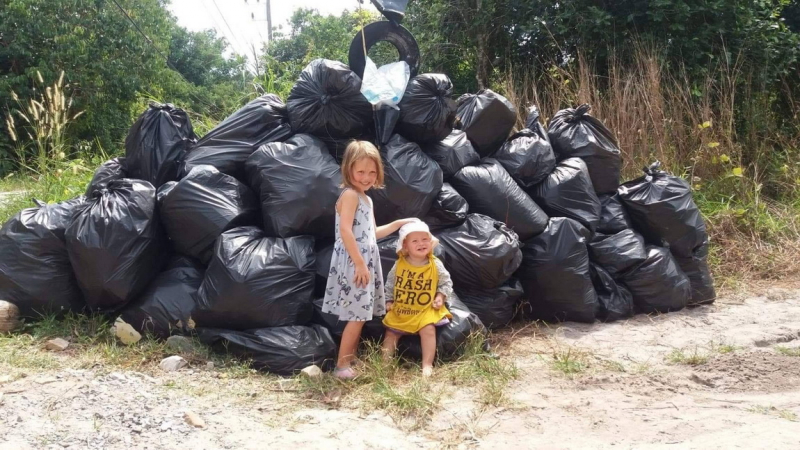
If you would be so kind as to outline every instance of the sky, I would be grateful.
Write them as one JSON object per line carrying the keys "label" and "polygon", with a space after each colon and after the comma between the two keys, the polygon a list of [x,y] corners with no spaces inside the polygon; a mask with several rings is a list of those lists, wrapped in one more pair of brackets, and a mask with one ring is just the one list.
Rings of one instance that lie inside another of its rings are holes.
{"label": "sky", "polygon": [[[266,0],[171,0],[170,10],[177,18],[180,25],[192,31],[215,29],[219,36],[224,36],[236,53],[246,55],[252,60],[252,44],[260,51],[263,42],[267,41]],[[313,8],[324,14],[338,15],[346,9],[353,10],[359,7],[358,0],[271,0],[272,18],[273,26],[283,25],[285,27],[294,10],[301,8]],[[369,2],[365,1],[363,8],[375,9]]]}

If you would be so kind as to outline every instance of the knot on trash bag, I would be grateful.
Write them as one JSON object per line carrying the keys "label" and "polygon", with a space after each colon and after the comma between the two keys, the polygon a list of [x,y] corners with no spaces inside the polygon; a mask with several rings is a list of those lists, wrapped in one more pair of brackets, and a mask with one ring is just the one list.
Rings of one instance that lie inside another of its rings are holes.
{"label": "knot on trash bag", "polygon": [[170,103],[164,103],[164,104],[154,101],[150,101],[149,103],[149,107],[153,109],[164,110],[170,111],[174,109],[174,105]]}
{"label": "knot on trash bag", "polygon": [[331,99],[331,95],[329,94],[324,94],[320,99],[321,104],[323,105],[327,105],[330,103]]}
{"label": "knot on trash bag", "polygon": [[530,105],[528,108],[528,114],[526,122],[530,125],[533,122],[538,121],[538,120],[540,116],[540,112],[537,106],[535,105]]}
{"label": "knot on trash bag", "polygon": [[649,166],[644,167],[643,170],[647,175],[654,175],[660,172],[660,170],[661,162],[657,160],[654,162]]}
{"label": "knot on trash bag", "polygon": [[591,110],[591,105],[587,104],[583,104],[574,110],[574,113],[566,119],[566,122],[570,123],[581,118]]}

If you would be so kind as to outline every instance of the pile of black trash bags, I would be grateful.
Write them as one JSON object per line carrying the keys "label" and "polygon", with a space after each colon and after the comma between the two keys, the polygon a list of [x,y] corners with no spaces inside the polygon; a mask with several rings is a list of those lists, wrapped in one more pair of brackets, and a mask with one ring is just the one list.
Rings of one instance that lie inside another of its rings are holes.
{"label": "pile of black trash bags", "polygon": [[[0,230],[0,297],[16,304],[27,318],[49,313],[88,312],[118,316],[137,329],[163,338],[175,333],[194,334],[213,347],[253,361],[255,368],[288,375],[312,364],[330,367],[345,324],[321,310],[334,236],[335,202],[341,191],[340,159],[349,139],[376,140],[372,108],[360,92],[360,78],[341,62],[319,59],[307,65],[285,103],[272,93],[256,98],[198,139],[185,112],[171,105],[152,104],[133,125],[125,143],[125,155],[99,166],[84,196],[57,204],[38,204],[15,215]],[[523,129],[514,132],[519,113],[507,99],[489,89],[452,99],[453,86],[445,74],[421,74],[409,81],[392,134],[379,148],[385,163],[386,189],[372,191],[378,225],[403,217],[422,217],[442,242],[436,252],[452,275],[457,296],[447,300],[455,320],[438,330],[439,357],[453,357],[470,336],[508,325],[513,319],[585,322],[623,320],[637,313],[664,313],[715,300],[715,292],[707,264],[708,236],[688,183],[651,165],[641,177],[620,185],[620,152],[613,134],[589,114],[589,105],[558,111],[545,129],[536,106],[529,109]],[[394,263],[395,236],[380,241],[384,271]],[[384,331],[379,317],[366,324],[363,338],[380,340]],[[407,356],[419,356],[419,339],[405,336],[401,344]]]}

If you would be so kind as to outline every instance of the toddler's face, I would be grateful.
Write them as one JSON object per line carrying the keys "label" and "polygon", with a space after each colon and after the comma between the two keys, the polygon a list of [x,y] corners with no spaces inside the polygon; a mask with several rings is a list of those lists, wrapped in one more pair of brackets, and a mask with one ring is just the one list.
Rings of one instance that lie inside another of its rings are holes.
{"label": "toddler's face", "polygon": [[419,259],[427,258],[432,250],[432,242],[429,234],[425,232],[412,232],[407,235],[403,244],[404,251],[412,258]]}
{"label": "toddler's face", "polygon": [[351,170],[350,178],[356,188],[363,192],[364,192],[373,187],[376,181],[378,173],[378,169],[377,166],[373,160],[368,158],[363,158],[353,163]]}

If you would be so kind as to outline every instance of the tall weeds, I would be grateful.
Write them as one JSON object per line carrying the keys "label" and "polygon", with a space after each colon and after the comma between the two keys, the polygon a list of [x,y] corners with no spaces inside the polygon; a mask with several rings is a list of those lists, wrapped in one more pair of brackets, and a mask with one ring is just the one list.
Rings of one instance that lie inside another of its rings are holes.
{"label": "tall weeds", "polygon": [[[6,129],[15,145],[18,176],[23,177],[32,188],[26,190],[25,197],[35,196],[45,201],[59,201],[82,194],[87,182],[91,177],[95,163],[105,155],[103,151],[93,155],[91,145],[86,143],[76,144],[68,142],[67,133],[68,127],[84,113],[72,111],[72,98],[69,94],[70,85],[65,84],[65,75],[62,70],[58,79],[50,85],[46,85],[41,73],[37,72],[34,81],[34,96],[24,100],[12,91],[11,95],[17,105],[6,114]],[[2,204],[3,215],[7,215],[6,210],[11,206]]]}
{"label": "tall weeds", "polygon": [[713,242],[712,259],[718,279],[723,285],[747,278],[777,278],[795,273],[800,266],[795,255],[800,254],[800,103],[796,99],[797,88],[784,83],[784,102],[789,105],[791,120],[774,114],[774,99],[759,85],[758,68],[749,67],[741,57],[723,57],[701,82],[692,82],[683,68],[668,68],[658,48],[641,42],[633,44],[632,57],[625,60],[612,56],[602,78],[592,61],[579,54],[569,66],[552,65],[545,71],[536,72],[520,67],[511,68],[505,75],[501,89],[522,112],[529,103],[538,104],[546,121],[560,109],[586,103],[592,104],[592,114],[602,120],[616,136],[622,153],[624,179],[640,176],[642,166],[658,158],[671,172],[685,177],[693,186],[695,198],[705,215]]}

